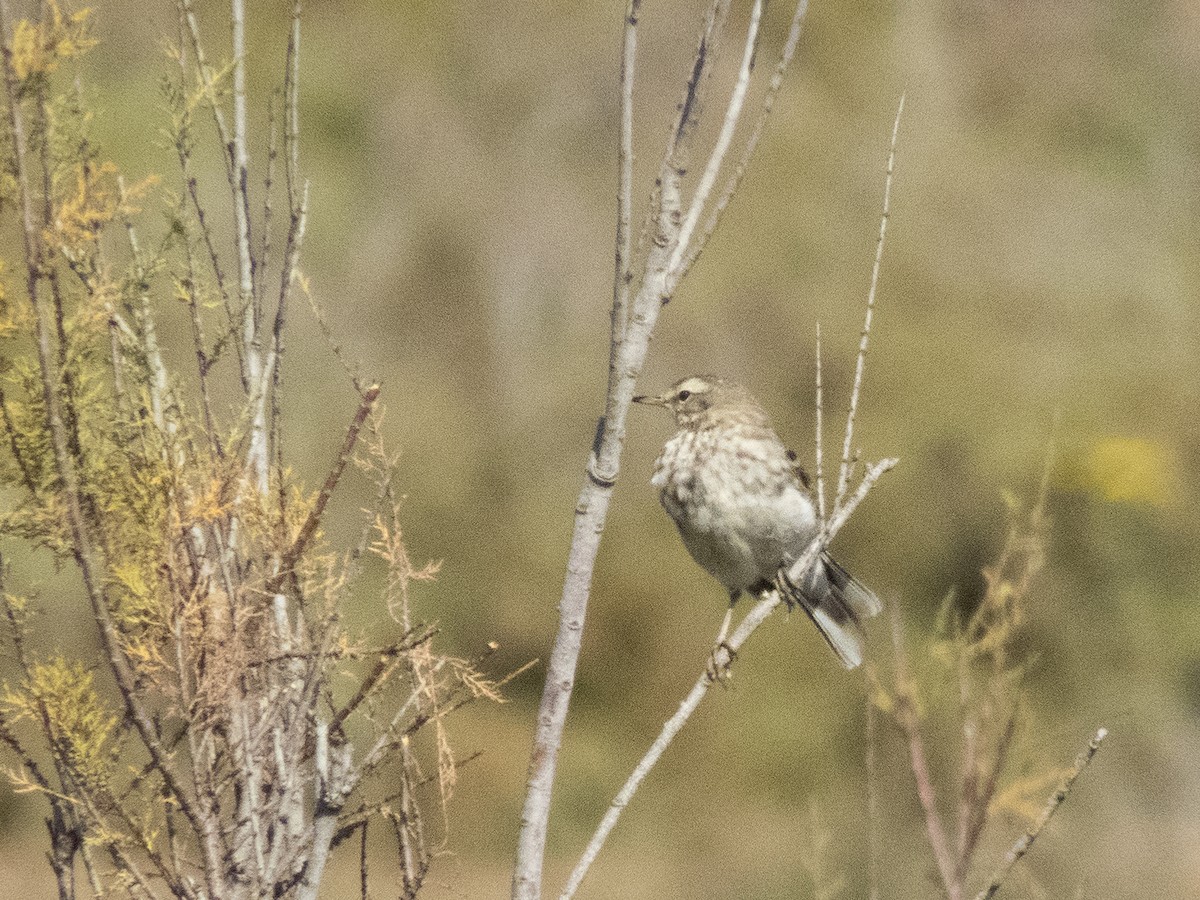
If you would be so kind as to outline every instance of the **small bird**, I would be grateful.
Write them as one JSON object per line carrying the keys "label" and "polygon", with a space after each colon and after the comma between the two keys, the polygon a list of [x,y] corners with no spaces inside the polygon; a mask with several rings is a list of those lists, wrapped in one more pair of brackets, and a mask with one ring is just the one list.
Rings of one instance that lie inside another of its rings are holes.
{"label": "small bird", "polygon": [[679,430],[668,440],[657,460],[651,483],[660,489],[660,502],[674,521],[691,556],[729,591],[730,606],[716,646],[725,640],[734,605],[743,591],[759,595],[774,587],[779,588],[789,606],[801,605],[844,667],[853,670],[863,659],[862,619],[876,615],[882,608],[881,600],[824,552],[801,585],[793,585],[779,572],[799,557],[817,534],[820,527],[807,476],[775,432],[767,413],[747,389],[732,380],[710,375],[685,377],[660,396],[634,396],[634,402],[664,407],[674,415]]}

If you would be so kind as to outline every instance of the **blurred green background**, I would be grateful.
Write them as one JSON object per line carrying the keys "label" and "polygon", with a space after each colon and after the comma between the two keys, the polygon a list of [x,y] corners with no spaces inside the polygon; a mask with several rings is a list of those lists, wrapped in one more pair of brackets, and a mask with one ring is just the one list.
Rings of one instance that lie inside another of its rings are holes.
{"label": "blurred green background", "polygon": [[[745,186],[699,264],[663,315],[641,386],[655,392],[681,375],[708,370],[739,377],[760,396],[793,447],[811,446],[814,323],[824,328],[828,409],[845,405],[878,224],[887,142],[898,97],[908,92],[859,438],[864,456],[902,459],[838,540],[838,557],[903,613],[917,640],[952,587],[968,606],[1005,534],[1005,492],[1032,497],[1058,416],[1048,565],[1035,590],[1028,640],[1035,658],[1021,772],[1065,766],[1098,724],[1112,737],[1010,885],[1010,897],[1183,897],[1200,895],[1200,611],[1196,603],[1200,248],[1200,6],[1190,0],[998,3],[975,0],[883,3],[813,2],[797,58]],[[470,657],[496,639],[498,672],[549,654],[575,499],[604,391],[614,229],[618,51],[623,4],[396,2],[312,2],[306,11],[302,83],[302,165],[312,183],[304,268],[348,357],[384,383],[389,438],[400,448],[406,532],[414,558],[444,560],[439,581],[417,589],[418,608],[443,627],[445,649]],[[862,679],[842,672],[809,626],[780,616],[741,655],[731,691],[714,691],[627,812],[580,895],[594,898],[809,897],[815,821],[829,841],[825,866],[845,878],[844,898],[867,894]],[[646,481],[670,423],[636,409],[600,561],[557,784],[546,891],[557,889],[615,791],[702,667],[723,610],[723,591],[691,562]],[[469,707],[452,722],[457,750],[486,752],[460,773],[445,857],[437,861],[427,895],[446,899],[506,896],[542,668],[510,685],[508,705]],[[97,2],[97,47],[82,63],[102,152],[134,180],[155,172],[174,190],[177,166],[159,131],[166,117],[157,80],[172,71],[161,43],[176,34],[173,3]],[[286,365],[285,432],[296,468],[312,483],[323,476],[355,401],[308,311],[297,307]],[[643,199],[692,49],[697,2],[646,0],[637,87],[638,200]],[[933,867],[898,733],[880,724],[882,897],[934,896]],[[0,791],[0,897],[52,897],[38,800]],[[250,79],[261,129],[268,91],[281,82],[288,3],[252,3]],[[224,5],[199,3],[212,56],[228,56]],[[771,6],[760,61],[772,66],[792,10]],[[987,872],[1022,824],[1001,814],[982,857]],[[366,591],[348,615],[363,629],[386,614]],[[353,492],[335,509],[331,541],[356,526]],[[327,896],[356,889],[357,860],[342,860]],[[81,634],[88,625],[81,599],[62,598]],[[947,749],[933,759],[939,775],[954,776],[958,761]],[[142,218],[151,232],[161,220],[153,199]],[[886,625],[872,628],[877,652],[886,651]]]}

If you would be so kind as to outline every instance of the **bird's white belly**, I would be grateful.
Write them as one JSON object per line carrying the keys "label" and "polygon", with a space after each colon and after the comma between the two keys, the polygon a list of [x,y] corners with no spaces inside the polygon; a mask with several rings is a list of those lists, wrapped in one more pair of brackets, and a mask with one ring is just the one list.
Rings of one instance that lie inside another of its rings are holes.
{"label": "bird's white belly", "polygon": [[815,534],[817,523],[812,501],[792,477],[780,445],[764,443],[734,452],[719,446],[704,447],[697,465],[695,449],[686,445],[698,435],[679,435],[664,448],[653,482],[661,488],[662,503],[678,527],[685,545],[695,560],[730,590],[744,590],[773,576],[778,567],[796,557]]}

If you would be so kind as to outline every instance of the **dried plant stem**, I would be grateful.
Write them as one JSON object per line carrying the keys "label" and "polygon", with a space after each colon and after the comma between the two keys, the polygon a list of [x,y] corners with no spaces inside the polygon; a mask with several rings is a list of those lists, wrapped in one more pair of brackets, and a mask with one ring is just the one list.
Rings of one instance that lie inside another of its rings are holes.
{"label": "dried plant stem", "polygon": [[936,793],[927,761],[925,745],[919,724],[912,692],[913,684],[908,667],[901,616],[898,610],[892,610],[892,628],[895,663],[896,695],[895,700],[896,708],[895,717],[907,740],[910,762],[919,798],[925,818],[927,834],[944,888],[950,900],[962,900],[962,887],[955,877],[956,864],[937,805]]}
{"label": "dried plant stem", "polygon": [[[370,386],[361,399],[359,407],[348,429],[341,448],[319,492],[313,507],[293,542],[281,561],[281,572],[276,579],[287,573],[306,550],[320,522],[327,504],[333,493],[354,451],[362,427],[380,394],[381,388],[376,384]],[[278,584],[273,584],[271,592],[278,588]]]}
{"label": "dried plant stem", "polygon": [[987,887],[978,893],[975,900],[989,900],[999,892],[1004,881],[1013,867],[1030,849],[1037,838],[1069,794],[1076,780],[1088,766],[1108,733],[1106,728],[1101,727],[1095,733],[1085,748],[1077,757],[1072,768],[1064,778],[1050,798],[1036,821],[1011,847]]}
{"label": "dried plant stem", "polygon": [[[165,405],[169,389],[168,377],[158,342],[156,325],[145,283],[145,272],[141,249],[136,229],[131,219],[123,213],[124,224],[136,274],[139,280],[139,305],[135,311],[139,332],[140,344],[144,351],[152,376],[150,388],[151,409],[155,425],[162,431],[166,431]],[[121,210],[127,209],[128,201],[123,176],[117,179]]]}

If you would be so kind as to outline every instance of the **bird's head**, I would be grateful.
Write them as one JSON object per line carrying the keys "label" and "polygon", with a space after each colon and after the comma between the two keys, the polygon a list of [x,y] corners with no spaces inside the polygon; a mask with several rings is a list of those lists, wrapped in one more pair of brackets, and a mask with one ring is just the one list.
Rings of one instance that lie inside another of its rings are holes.
{"label": "bird's head", "polygon": [[682,427],[694,427],[711,417],[741,411],[761,412],[761,408],[747,390],[735,382],[713,375],[694,375],[681,379],[665,392],[656,396],[646,395],[634,396],[633,401],[641,404],[665,407],[674,415],[677,424]]}

